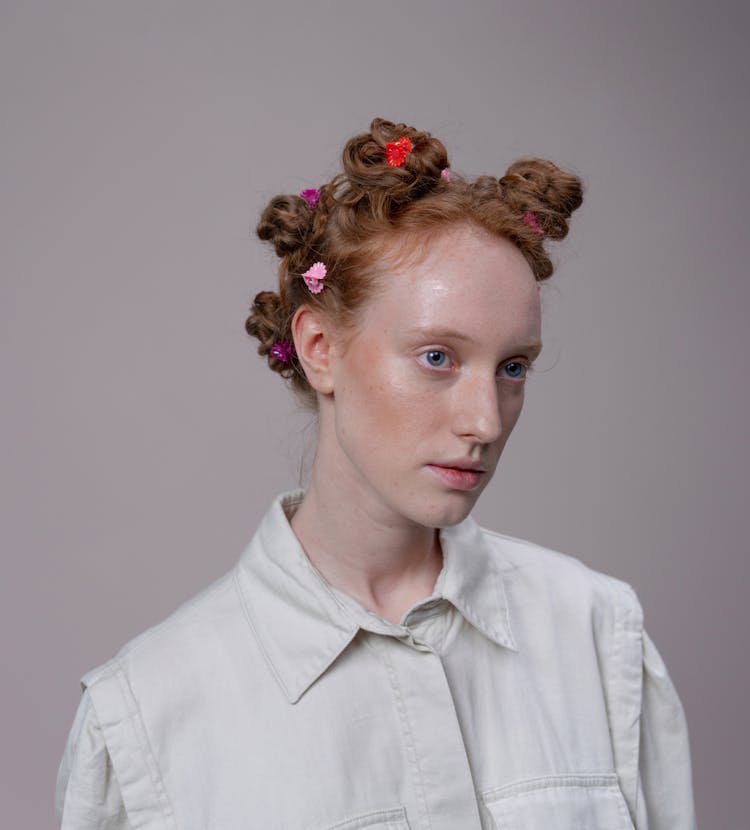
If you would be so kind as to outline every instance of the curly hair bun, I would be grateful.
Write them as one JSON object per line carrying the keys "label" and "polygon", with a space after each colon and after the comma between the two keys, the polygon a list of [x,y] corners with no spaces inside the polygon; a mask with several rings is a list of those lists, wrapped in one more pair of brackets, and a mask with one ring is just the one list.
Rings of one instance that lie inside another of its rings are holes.
{"label": "curly hair bun", "polygon": [[256,229],[258,237],[273,244],[277,256],[281,257],[293,252],[303,245],[313,226],[313,211],[307,201],[298,195],[276,195],[264,209]]}
{"label": "curly hair bun", "polygon": [[285,376],[290,375],[290,365],[272,355],[271,349],[278,340],[291,339],[288,316],[284,312],[281,298],[277,293],[270,291],[261,291],[255,295],[250,313],[245,322],[246,333],[259,340],[258,355],[267,356],[270,368]]}
{"label": "curly hair bun", "polygon": [[539,226],[549,238],[559,240],[565,238],[569,229],[569,220],[573,212],[581,206],[583,197],[583,187],[579,177],[563,171],[550,161],[537,158],[524,158],[516,161],[509,166],[504,176],[499,180],[506,203],[520,212],[533,212]]}
{"label": "curly hair bun", "polygon": [[[353,206],[363,201],[373,214],[382,218],[392,214],[401,206],[432,190],[441,179],[441,171],[448,166],[448,155],[444,144],[428,132],[419,131],[403,123],[396,123],[376,117],[371,123],[370,132],[357,135],[349,140],[343,150],[342,163],[344,174],[340,181],[346,183],[346,191],[336,195],[342,202]],[[405,137],[411,141],[412,148],[402,165],[390,166],[387,162],[386,145]]]}

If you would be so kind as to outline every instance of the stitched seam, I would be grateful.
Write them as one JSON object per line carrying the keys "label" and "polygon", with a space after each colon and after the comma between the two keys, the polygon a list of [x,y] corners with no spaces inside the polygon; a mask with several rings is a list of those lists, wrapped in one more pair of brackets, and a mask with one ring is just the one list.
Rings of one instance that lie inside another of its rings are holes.
{"label": "stitched seam", "polygon": [[421,805],[425,821],[424,827],[429,829],[432,825],[425,792],[425,786],[418,760],[412,732],[407,716],[405,704],[398,685],[394,667],[387,653],[387,648],[382,643],[382,655],[396,702],[396,708],[400,718],[407,748],[407,756],[411,756],[409,759],[412,770],[416,794]]}
{"label": "stitched seam", "polygon": [[[618,646],[615,651],[615,664],[617,668],[616,676],[623,676],[624,664],[622,657],[622,650],[619,646],[623,638],[623,633],[634,628],[630,623],[637,599],[634,591],[629,584],[625,583],[623,592],[617,592],[618,600],[616,604],[616,613],[615,636],[619,635]],[[628,818],[633,822],[638,814],[640,787],[640,773],[636,759],[636,781],[634,809],[634,816],[630,817],[628,809]],[[640,755],[640,723],[636,732],[636,754]],[[625,601],[625,591],[629,594],[633,604],[628,605]],[[631,724],[627,724],[629,729],[633,728]],[[639,720],[640,718],[640,706],[639,708]],[[622,759],[617,758],[618,762]]]}
{"label": "stitched seam", "polygon": [[[503,575],[504,571],[511,570],[505,567],[506,562],[493,556],[493,563],[498,565],[498,572],[490,571],[492,583],[489,589],[494,601],[496,614],[502,608],[502,618],[505,624],[506,634],[500,634],[495,626],[488,622],[485,616],[477,612],[473,604],[463,596],[457,597],[446,596],[461,612],[471,624],[487,637],[497,644],[518,652],[518,647],[514,637],[510,616],[508,596]],[[481,528],[482,531],[503,538],[500,534]]]}
{"label": "stitched seam", "polygon": [[581,788],[586,789],[614,789],[617,785],[617,777],[615,773],[608,774],[596,773],[583,773],[579,774],[565,774],[539,777],[520,781],[484,792],[483,798],[490,801],[499,800],[531,792],[553,789]]}
{"label": "stitched seam", "polygon": [[[486,634],[489,632],[490,639],[500,645],[518,650],[513,635],[509,615],[507,596],[502,578],[497,574],[491,573],[489,577],[492,581],[491,590],[497,604],[502,606],[503,618],[507,632],[507,637],[498,633],[497,629],[492,625],[477,611],[472,603],[464,599],[462,601],[468,617],[475,627]],[[502,603],[497,598],[498,594],[502,595]]]}
{"label": "stitched seam", "polygon": [[[641,782],[639,758],[641,749],[640,732],[640,721],[642,709],[643,668],[642,663],[642,648],[641,651],[641,678],[639,692],[642,696],[639,698],[638,721],[639,719],[638,727],[635,732],[636,760],[636,780],[634,810],[634,815],[632,819],[634,822],[638,814],[639,800],[641,793]],[[638,602],[634,589],[630,585],[626,585],[634,604],[631,607],[631,613],[634,613],[636,608],[635,603]],[[642,647],[642,630],[639,630],[639,638]]]}
{"label": "stitched seam", "polygon": [[626,823],[626,827],[634,826],[635,818],[631,817],[628,808],[621,790],[618,786],[615,796],[618,810],[622,818]]}
{"label": "stitched seam", "polygon": [[162,811],[172,827],[176,827],[174,812],[162,780],[157,762],[148,740],[144,724],[134,695],[123,670],[119,663],[115,662],[113,667],[115,678],[120,688],[121,695],[128,708],[128,714],[135,736],[145,760],[150,779]]}
{"label": "stitched seam", "polygon": [[237,566],[232,570],[232,576],[243,613],[254,636],[260,650],[269,669],[281,687],[288,699],[292,697],[291,693],[272,661],[264,646],[251,617],[249,609],[237,572]]}
{"label": "stitched seam", "polygon": [[375,823],[385,821],[391,826],[397,826],[392,823],[397,820],[405,820],[405,812],[404,807],[390,810],[382,810],[357,816],[353,818],[344,820],[335,824],[328,828],[328,830],[344,830],[349,827],[365,828]]}
{"label": "stitched seam", "polygon": [[84,694],[86,697],[86,707],[82,714],[73,745],[68,770],[68,777],[63,795],[61,807],[63,818],[65,813],[65,805],[68,801],[68,794],[70,790],[73,776],[72,773],[75,768],[76,762],[79,754],[80,738],[84,728],[86,720],[92,710],[98,726],[101,732],[101,725],[89,693],[84,686]]}
{"label": "stitched seam", "polygon": [[[614,623],[612,633],[613,672],[611,678],[607,681],[608,694],[611,705],[615,707],[617,706],[615,682],[617,678],[621,676],[621,672],[623,668],[622,651],[622,633],[624,626],[622,615],[624,607],[622,594],[619,590],[614,593]],[[610,711],[609,716],[610,724],[617,716],[617,711]],[[616,763],[622,759],[615,758]],[[609,731],[612,732],[611,726]]]}

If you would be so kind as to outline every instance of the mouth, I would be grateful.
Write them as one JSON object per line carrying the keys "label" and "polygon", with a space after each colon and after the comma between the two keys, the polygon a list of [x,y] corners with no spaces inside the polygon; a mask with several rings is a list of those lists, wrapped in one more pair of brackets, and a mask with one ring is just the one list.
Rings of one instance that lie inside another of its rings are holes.
{"label": "mouth", "polygon": [[448,485],[451,489],[466,490],[473,490],[480,484],[486,473],[482,467],[472,468],[432,464],[428,464],[427,468],[444,483]]}

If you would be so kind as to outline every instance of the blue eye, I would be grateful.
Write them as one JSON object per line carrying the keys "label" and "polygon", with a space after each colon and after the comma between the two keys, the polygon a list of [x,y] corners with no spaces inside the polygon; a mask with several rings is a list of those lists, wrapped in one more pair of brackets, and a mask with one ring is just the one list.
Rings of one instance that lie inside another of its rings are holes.
{"label": "blue eye", "polygon": [[518,362],[512,362],[507,364],[503,367],[510,377],[514,379],[521,379],[525,377],[529,367],[525,364]]}
{"label": "blue eye", "polygon": [[443,368],[447,365],[448,357],[444,351],[438,350],[431,350],[419,356],[425,358],[428,365],[434,368]]}

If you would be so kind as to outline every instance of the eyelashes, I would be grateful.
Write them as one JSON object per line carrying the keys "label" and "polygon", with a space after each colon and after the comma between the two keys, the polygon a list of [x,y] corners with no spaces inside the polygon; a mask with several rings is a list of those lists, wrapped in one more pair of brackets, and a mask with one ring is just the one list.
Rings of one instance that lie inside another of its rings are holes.
{"label": "eyelashes", "polygon": [[[445,350],[439,349],[431,349],[417,356],[423,366],[445,372],[450,369],[451,358]],[[532,370],[532,364],[517,360],[513,360],[506,363],[501,366],[499,371],[508,373],[506,376],[512,380],[524,380]]]}

